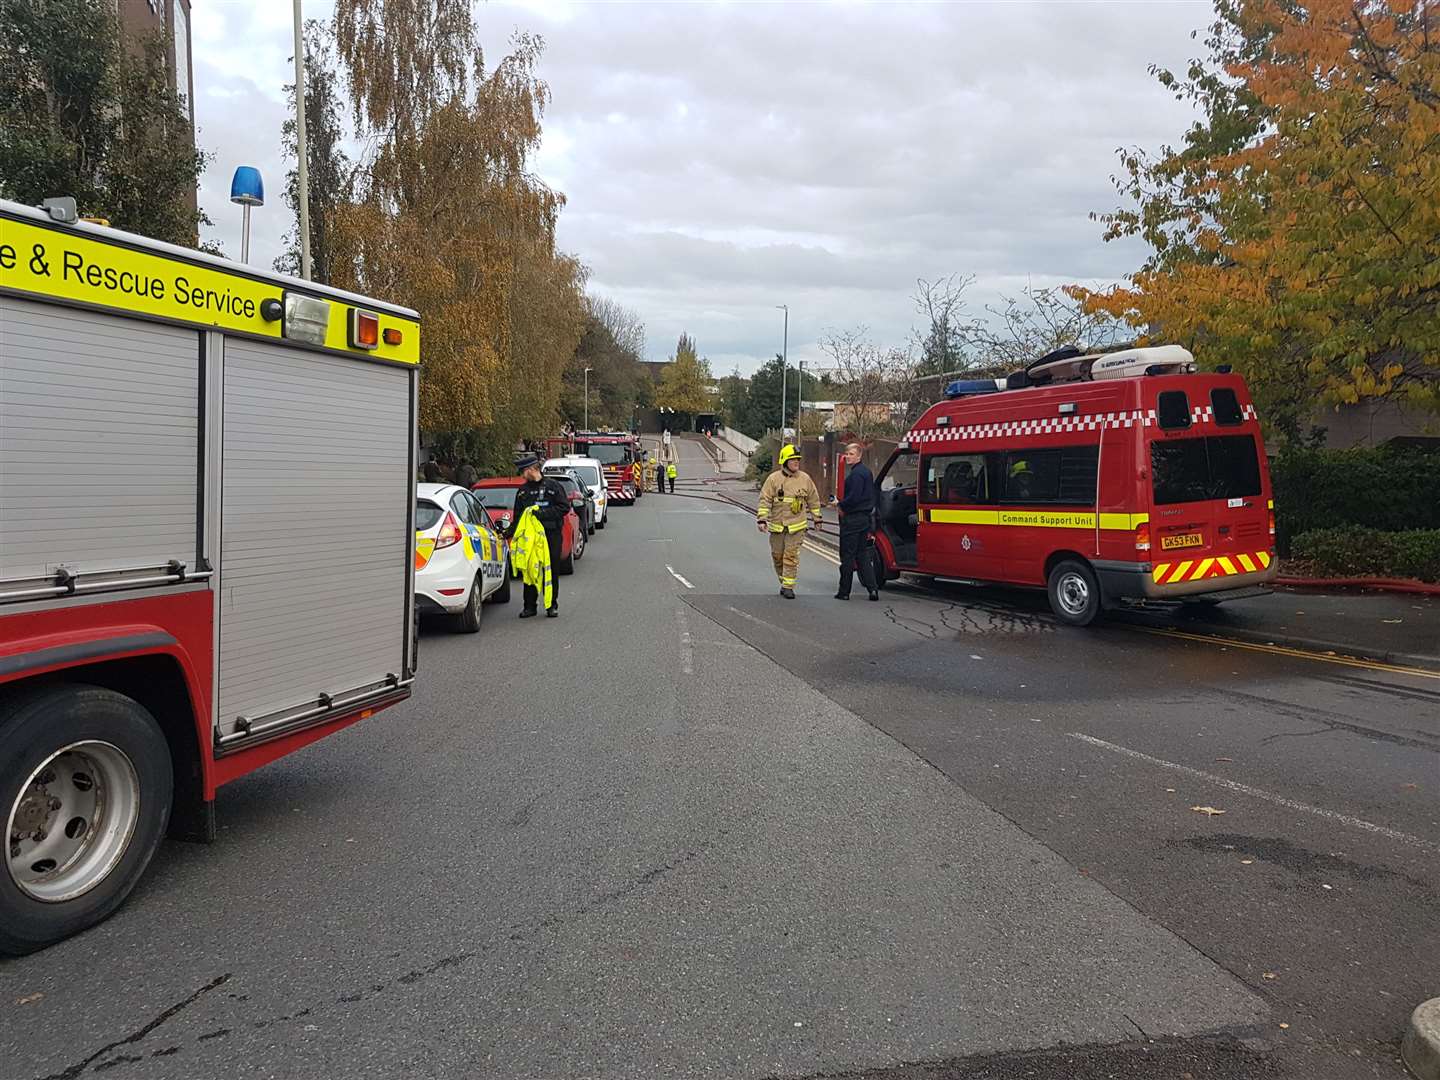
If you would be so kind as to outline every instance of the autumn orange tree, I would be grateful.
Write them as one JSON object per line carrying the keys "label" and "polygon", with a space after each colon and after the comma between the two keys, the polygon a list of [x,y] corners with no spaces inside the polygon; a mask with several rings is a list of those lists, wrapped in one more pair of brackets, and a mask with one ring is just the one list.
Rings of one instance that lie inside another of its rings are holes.
{"label": "autumn orange tree", "polygon": [[500,63],[488,68],[480,46],[469,0],[354,0],[336,7],[336,46],[346,72],[356,127],[371,149],[359,173],[355,199],[335,215],[335,282],[408,304],[422,314],[421,427],[492,469],[505,468],[517,437],[539,435],[555,428],[563,368],[575,350],[583,324],[585,268],[555,247],[555,226],[565,199],[529,171],[550,91],[535,72],[544,44],[536,37],[518,34]]}
{"label": "autumn orange tree", "polygon": [[1204,114],[1177,145],[1152,154],[1125,150],[1116,184],[1130,205],[1102,217],[1107,240],[1138,235],[1153,252],[1126,284],[1104,291],[1070,288],[1089,310],[1119,316],[1141,331],[1190,345],[1206,363],[1232,363],[1247,376],[1272,425],[1283,435],[1299,436],[1319,399],[1331,404],[1394,396],[1431,410],[1440,409],[1440,3],[1425,0],[1217,0],[1217,18],[1206,40],[1210,55],[1180,74],[1152,68],[1161,82]]}

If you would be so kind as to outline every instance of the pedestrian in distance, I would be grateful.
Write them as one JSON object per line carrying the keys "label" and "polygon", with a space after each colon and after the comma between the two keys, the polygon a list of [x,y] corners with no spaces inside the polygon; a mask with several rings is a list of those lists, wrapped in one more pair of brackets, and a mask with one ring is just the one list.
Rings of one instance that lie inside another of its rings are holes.
{"label": "pedestrian in distance", "polygon": [[[555,478],[543,475],[540,458],[534,453],[526,452],[516,456],[516,468],[525,480],[518,489],[507,536],[513,538],[521,517],[526,509],[533,506],[544,531],[552,566],[559,566],[563,547],[563,524],[569,505],[565,490]],[[523,606],[519,618],[529,618],[537,615],[540,589],[527,582],[524,587]],[[558,617],[558,575],[552,579],[550,601],[546,613],[549,618]]]}
{"label": "pedestrian in distance", "polygon": [[469,489],[473,486],[477,478],[474,468],[465,458],[461,458],[455,472],[455,483],[459,486]]}
{"label": "pedestrian in distance", "polygon": [[665,473],[669,488],[669,493],[673,494],[678,473],[677,465],[672,461],[666,468]]}
{"label": "pedestrian in distance", "polygon": [[432,483],[438,483],[442,482],[442,476],[440,467],[438,462],[433,459],[425,461],[423,468],[425,482]]}
{"label": "pedestrian in distance", "polygon": [[654,469],[657,493],[664,493],[667,468],[662,455],[656,458]]}
{"label": "pedestrian in distance", "polygon": [[811,477],[800,468],[799,452],[794,446],[786,444],[779,452],[779,468],[769,476],[762,487],[757,514],[757,525],[761,532],[769,532],[773,565],[780,584],[780,596],[789,599],[795,599],[794,587],[798,573],[799,556],[806,530],[812,522],[818,525],[822,518],[820,495]]}
{"label": "pedestrian in distance", "polygon": [[843,496],[837,503],[841,517],[839,546],[840,574],[836,599],[849,600],[854,574],[857,569],[871,602],[879,599],[869,545],[875,501],[875,486],[872,473],[862,460],[862,451],[859,443],[850,443],[845,447],[846,476]]}

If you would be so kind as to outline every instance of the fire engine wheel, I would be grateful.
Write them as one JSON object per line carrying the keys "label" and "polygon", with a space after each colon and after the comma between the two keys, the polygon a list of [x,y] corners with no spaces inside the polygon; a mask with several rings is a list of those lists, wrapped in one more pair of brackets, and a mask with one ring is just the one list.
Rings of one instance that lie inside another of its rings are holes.
{"label": "fire engine wheel", "polygon": [[872,569],[872,579],[877,590],[883,590],[887,584],[887,572],[884,559],[879,550],[871,547]]}
{"label": "fire engine wheel", "polygon": [[19,955],[38,950],[103,920],[121,904],[147,868],[164,834],[171,809],[173,784],[169,746],[153,716],[133,699],[99,687],[62,684],[0,702],[0,813],[5,813],[5,872],[0,874],[0,953]]}
{"label": "fire engine wheel", "polygon": [[1101,609],[1101,596],[1097,579],[1088,565],[1074,560],[1066,560],[1059,563],[1052,569],[1048,581],[1049,600],[1053,611],[1063,621],[1074,626],[1086,626],[1095,620]]}
{"label": "fire engine wheel", "polygon": [[453,627],[456,632],[465,633],[475,633],[480,630],[482,618],[482,587],[480,579],[477,575],[468,594],[466,607],[454,617]]}

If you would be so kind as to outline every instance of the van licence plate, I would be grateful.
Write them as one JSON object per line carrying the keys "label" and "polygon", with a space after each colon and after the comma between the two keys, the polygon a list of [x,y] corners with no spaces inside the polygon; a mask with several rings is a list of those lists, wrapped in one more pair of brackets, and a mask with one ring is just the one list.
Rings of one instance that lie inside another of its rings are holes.
{"label": "van licence plate", "polygon": [[1170,550],[1199,547],[1204,545],[1203,535],[1199,533],[1188,533],[1161,537],[1161,550]]}

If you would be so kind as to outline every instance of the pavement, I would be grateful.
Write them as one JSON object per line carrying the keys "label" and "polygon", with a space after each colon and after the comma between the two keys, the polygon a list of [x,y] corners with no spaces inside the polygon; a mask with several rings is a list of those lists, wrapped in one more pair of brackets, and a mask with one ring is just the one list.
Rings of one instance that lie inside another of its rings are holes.
{"label": "pavement", "polygon": [[[881,604],[832,600],[834,565],[815,549],[803,554],[797,601],[779,599],[765,543],[745,512],[720,502],[653,495],[615,513],[562,590],[560,620],[517,621],[518,605],[487,608],[478,636],[424,627],[415,698],[221,789],[219,842],[207,847],[169,843],[131,901],[106,924],[35,956],[0,963],[0,1076],[4,1080],[403,1077],[1047,1078],[1061,1079],[1400,1078],[1400,1039],[1414,1005],[1435,993],[1432,957],[1440,954],[1440,688],[1417,676],[1108,628],[1072,631],[1021,598],[888,589]],[[704,468],[681,448],[682,477]]]}

